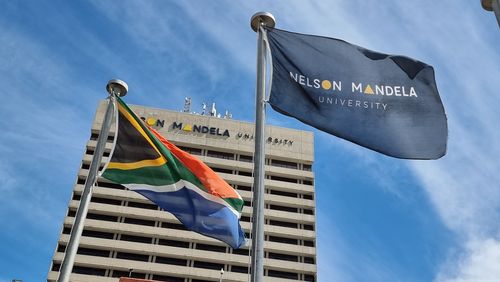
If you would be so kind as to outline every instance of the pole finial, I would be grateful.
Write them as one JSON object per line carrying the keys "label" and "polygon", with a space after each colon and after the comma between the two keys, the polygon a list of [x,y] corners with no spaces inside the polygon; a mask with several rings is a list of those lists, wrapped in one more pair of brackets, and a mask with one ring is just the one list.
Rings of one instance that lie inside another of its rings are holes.
{"label": "pole finial", "polygon": [[117,79],[112,79],[110,80],[109,80],[106,86],[106,89],[109,94],[112,95],[114,94],[118,96],[118,97],[122,97],[126,95],[128,91],[128,85],[124,81]]}
{"label": "pole finial", "polygon": [[481,0],[481,2],[483,9],[487,10],[488,11],[493,11],[493,0]]}
{"label": "pole finial", "polygon": [[267,27],[274,28],[276,23],[274,16],[271,13],[267,12],[257,12],[252,16],[250,26],[256,33],[258,30],[261,23]]}

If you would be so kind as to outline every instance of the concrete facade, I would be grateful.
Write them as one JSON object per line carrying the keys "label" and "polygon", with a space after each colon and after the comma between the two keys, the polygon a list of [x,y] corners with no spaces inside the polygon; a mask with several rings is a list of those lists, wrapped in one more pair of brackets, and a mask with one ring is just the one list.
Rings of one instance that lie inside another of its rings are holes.
{"label": "concrete facade", "polygon": [[[249,262],[249,246],[235,250],[216,240],[185,230],[175,217],[161,210],[139,194],[125,189],[101,178],[94,190],[82,238],[70,281],[101,281],[118,282],[120,276],[127,276],[164,281],[198,282],[205,281],[220,281],[220,268],[224,269],[223,281],[248,281]],[[266,130],[265,229],[265,281],[316,281],[316,220],[314,178],[312,167],[314,152],[313,133],[271,126],[267,126]],[[198,157],[213,169],[239,192],[245,201],[241,222],[242,227],[249,237],[251,226],[252,171],[253,139],[254,123],[137,106],[130,106],[134,111],[173,143]],[[101,103],[97,111],[73,192],[48,274],[47,281],[56,281],[58,273],[90,164],[103,118],[105,105]],[[107,161],[112,148],[112,138],[108,138],[103,163]],[[114,128],[110,134],[115,135]]]}

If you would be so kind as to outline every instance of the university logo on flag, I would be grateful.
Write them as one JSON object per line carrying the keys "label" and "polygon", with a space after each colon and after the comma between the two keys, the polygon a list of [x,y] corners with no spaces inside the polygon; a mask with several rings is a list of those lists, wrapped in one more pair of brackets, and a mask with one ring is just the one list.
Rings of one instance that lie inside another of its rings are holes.
{"label": "university logo on flag", "polygon": [[118,127],[115,145],[109,162],[105,168],[102,177],[119,184],[139,193],[176,217],[188,229],[222,241],[234,248],[240,247],[245,240],[239,221],[244,201],[236,191],[205,164],[193,156],[183,151],[168,141],[153,129],[145,125],[121,99],[117,96]]}
{"label": "university logo on flag", "polygon": [[374,52],[338,39],[294,33],[266,27],[267,39],[271,51],[273,72],[271,93],[269,102],[276,111],[295,118],[318,129],[384,154],[398,158],[413,159],[437,159],[445,155],[447,143],[447,120],[435,81],[433,67],[407,57],[390,55]]}

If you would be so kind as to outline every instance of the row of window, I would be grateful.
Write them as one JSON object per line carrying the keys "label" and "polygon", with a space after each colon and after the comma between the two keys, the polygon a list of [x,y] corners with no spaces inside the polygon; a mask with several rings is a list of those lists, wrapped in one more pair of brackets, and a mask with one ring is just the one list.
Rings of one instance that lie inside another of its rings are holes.
{"label": "row of window", "polygon": [[[212,267],[209,265],[207,266],[192,264],[190,260],[158,256],[152,256],[141,254],[123,252],[119,252],[115,255],[113,255],[113,251],[107,250],[79,247],[77,254],[101,257],[112,257],[122,259],[133,260],[137,261],[162,263],[167,264],[183,266],[192,266],[200,268],[215,269],[220,269],[224,267],[223,263]],[[191,245],[194,249],[222,253],[226,253],[229,247],[215,245],[211,245],[199,243],[191,243],[173,240],[159,239],[155,242],[156,240],[152,238],[122,234],[117,234],[118,240],[123,241],[146,243],[151,243],[152,241],[158,245],[163,245],[179,247],[179,244],[186,248]],[[292,255],[273,252],[265,252],[264,254],[265,258],[287,261],[311,264],[315,264],[315,259],[312,257]],[[59,244],[56,252],[64,253],[67,246]],[[248,256],[250,251],[247,249],[242,249],[240,254],[246,255]]]}
{"label": "row of window", "polygon": [[[236,160],[244,162],[253,162],[253,156],[223,152],[211,150],[207,150],[196,148],[189,147],[185,146],[177,146],[181,149],[191,154],[210,157],[231,160]],[[286,168],[303,170],[308,171],[312,171],[312,166],[309,164],[298,163],[280,160],[272,159],[266,159],[265,162],[268,165]]]}
{"label": "row of window", "polygon": [[[127,206],[137,208],[155,210],[161,209],[156,205],[149,203],[137,202],[129,200],[128,201],[108,198],[103,198],[96,196],[92,196],[91,202],[121,206]],[[265,209],[295,213],[301,213],[309,215],[314,215],[314,209],[300,208],[280,205],[274,204],[265,204]],[[80,200],[81,194],[74,192],[72,199],[75,200]],[[250,201],[244,201],[244,205],[248,207],[252,206]],[[101,183],[98,187],[104,187],[109,183]],[[242,220],[243,221],[251,222],[249,220]]]}
{"label": "row of window", "polygon": [[[285,182],[291,183],[308,185],[312,186],[314,181],[310,180],[304,179],[305,180],[286,177],[279,176],[269,175],[266,174],[266,179],[268,179]],[[211,169],[219,173],[231,174],[245,176],[249,177],[253,177],[253,176],[252,172],[236,170],[211,166]],[[84,163],[82,163],[81,168],[84,169],[88,169],[90,168],[90,164]],[[89,149],[85,152],[89,155],[94,153],[95,152]],[[109,152],[105,152],[103,155],[107,158],[110,154]],[[99,168],[102,169],[102,166]]]}
{"label": "row of window", "polygon": [[[127,277],[143,279],[152,279],[156,281],[181,282],[212,282],[208,280],[191,279],[173,276],[168,276],[144,273],[132,270],[128,271],[124,271],[98,268],[87,267],[75,265],[72,272],[79,274],[108,277]],[[308,274],[302,274],[290,272],[280,271],[269,269],[264,269],[264,275],[268,277],[272,277],[289,279],[307,281],[315,282],[315,276]],[[248,267],[236,266],[228,265],[225,270],[226,272],[249,273]],[[219,266],[223,266],[225,265],[214,264],[206,262],[193,261],[193,267],[198,267],[194,265],[212,267],[208,269],[220,270]],[[61,264],[53,263],[51,270],[54,271],[59,271]],[[164,263],[158,261],[158,257],[156,257],[157,263]]]}
{"label": "row of window", "polygon": [[[171,229],[180,230],[187,230],[182,224],[178,223],[157,221],[127,217],[122,217],[97,213],[93,212],[88,212],[86,218],[95,220],[113,222],[119,222],[129,224]],[[314,241],[310,240],[302,240],[295,238],[277,236],[265,235],[265,239],[268,241],[296,245],[302,245],[310,247],[314,247]],[[299,229],[309,230],[314,231],[314,225],[300,224],[281,221],[265,219],[265,224],[270,225]],[[69,209],[67,215],[69,217],[76,217],[76,210]],[[136,242],[151,243],[153,238],[144,237],[143,241],[140,240]],[[243,222],[251,219],[248,217],[242,217]],[[246,233],[246,238],[250,238],[250,234]],[[137,238],[141,238],[136,236],[135,236]]]}
{"label": "row of window", "polygon": [[[97,197],[92,195],[91,202],[120,206],[125,206],[142,208],[154,210],[158,210],[160,208],[153,204],[129,201],[125,201],[114,199]],[[269,225],[314,231],[314,224],[307,224],[278,220],[265,219],[265,224]],[[155,221],[143,219],[129,218],[125,218],[125,223],[137,224],[138,225],[155,226]],[[303,209],[297,209],[276,205],[272,205],[266,204],[266,207],[275,210],[293,212],[298,212]],[[102,215],[98,218],[90,218],[95,214],[89,213],[86,218],[105,220],[114,222],[118,221],[118,216]],[[239,221],[246,222],[252,222],[249,216],[242,216]],[[81,195],[74,193],[72,199],[76,201],[80,200]],[[70,209],[68,212],[68,216],[75,216],[76,211]],[[245,205],[250,206],[250,203],[245,201]]]}
{"label": "row of window", "polygon": [[[266,189],[265,193],[274,195],[295,198],[302,198],[306,200],[313,200],[313,196],[310,194],[305,194],[281,191],[273,189]],[[278,205],[272,205],[273,207],[269,205],[267,208],[284,211],[314,215],[314,210],[305,208],[301,209],[300,208]],[[118,184],[107,182],[98,181],[96,186],[104,188],[108,188],[122,190],[127,189],[123,186]],[[232,184],[231,186],[238,190],[252,192],[252,188],[250,186],[240,185],[236,185]],[[81,185],[85,184],[85,179],[83,176],[78,178],[77,184]],[[251,206],[249,202],[246,202],[244,205]]]}
{"label": "row of window", "polygon": [[[178,146],[180,149],[193,155],[204,156],[223,159],[230,160],[235,160],[249,163],[253,162],[253,156],[223,152],[218,151],[195,148],[183,146]],[[312,166],[309,164],[298,163],[281,160],[271,159],[266,158],[265,163],[267,165],[286,168],[293,169],[308,171],[312,171]],[[93,133],[91,136],[90,140],[97,140],[98,134]],[[88,149],[86,153],[90,155],[94,153],[93,149]],[[107,142],[113,142],[113,137],[109,135]],[[109,156],[109,153],[105,153],[104,157],[105,156]]]}
{"label": "row of window", "polygon": [[[248,268],[244,266],[232,265],[227,265],[202,261],[192,260],[159,256],[152,256],[120,251],[113,251],[80,247],[77,252],[78,254],[101,257],[107,257],[137,261],[183,266],[219,270],[222,268],[226,271],[244,273],[248,273]],[[153,240],[155,244],[219,252],[225,252],[230,248],[233,254],[249,255],[249,249],[233,249],[228,247],[189,242],[164,239],[156,239],[124,234],[117,234],[106,232],[90,230],[84,230],[81,236],[100,238],[121,240],[123,241],[142,242]],[[282,254],[273,252],[265,252],[265,258],[313,264],[316,262],[313,257],[303,257],[286,254]],[[268,276],[285,278],[298,280],[301,279],[306,279],[304,274],[285,272],[289,274],[286,276],[280,276],[268,275]],[[65,252],[66,246],[59,244],[56,252]],[[59,264],[54,264],[52,270],[59,271]],[[64,228],[63,234],[70,234],[70,228]],[[84,273],[85,274],[104,276],[106,274]],[[77,270],[73,271],[76,273],[82,273]],[[131,276],[138,278],[148,278],[142,277]],[[120,277],[118,276],[109,275],[113,277]],[[310,274],[309,278],[314,277]],[[315,281],[313,280],[304,280],[307,281]]]}

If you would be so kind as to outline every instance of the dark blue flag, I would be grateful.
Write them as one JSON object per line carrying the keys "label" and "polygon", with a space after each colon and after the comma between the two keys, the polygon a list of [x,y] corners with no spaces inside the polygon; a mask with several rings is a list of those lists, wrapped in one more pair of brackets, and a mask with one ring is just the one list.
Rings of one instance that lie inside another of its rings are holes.
{"label": "dark blue flag", "polygon": [[447,142],[447,120],[437,88],[432,66],[407,57],[390,55],[374,52],[338,39],[300,34],[268,28],[267,35],[272,57],[273,72],[271,93],[269,102],[274,110],[297,119],[318,129],[392,157],[408,159],[437,159],[445,155]]}

